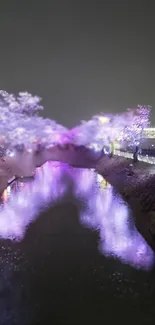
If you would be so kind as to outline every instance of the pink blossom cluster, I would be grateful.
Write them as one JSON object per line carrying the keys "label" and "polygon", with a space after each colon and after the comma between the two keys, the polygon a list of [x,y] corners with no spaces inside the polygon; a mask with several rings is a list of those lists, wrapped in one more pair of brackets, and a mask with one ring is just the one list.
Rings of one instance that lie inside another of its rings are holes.
{"label": "pink blossom cluster", "polygon": [[108,115],[103,113],[99,115],[93,116],[91,120],[87,121],[81,121],[81,124],[70,130],[50,119],[44,118],[38,115],[38,112],[43,110],[43,106],[40,105],[41,98],[37,96],[33,96],[27,92],[21,92],[16,96],[5,91],[1,90],[0,93],[0,144],[10,145],[13,146],[19,144],[31,145],[37,142],[45,145],[62,143],[67,142],[79,145],[89,146],[92,144],[102,145],[113,141],[117,141],[121,142],[126,141],[132,144],[136,141],[139,141],[142,137],[142,133],[143,129],[149,126],[150,122],[149,118],[151,110],[149,106],[142,106],[138,105],[135,109],[128,109],[125,113]]}
{"label": "pink blossom cluster", "polygon": [[53,120],[39,116],[38,112],[44,109],[40,104],[41,99],[37,96],[33,96],[26,92],[22,92],[15,96],[4,91],[0,91],[0,145],[11,146],[11,147],[19,144],[23,144],[26,146],[30,146],[35,143],[39,143],[43,144],[50,143],[57,143],[61,142],[62,136],[68,132],[66,128],[58,124]]}

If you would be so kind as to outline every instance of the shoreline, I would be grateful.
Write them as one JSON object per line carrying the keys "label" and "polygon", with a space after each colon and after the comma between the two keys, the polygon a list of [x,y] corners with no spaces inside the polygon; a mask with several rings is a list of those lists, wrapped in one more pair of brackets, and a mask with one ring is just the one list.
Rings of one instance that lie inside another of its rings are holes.
{"label": "shoreline", "polygon": [[155,175],[149,174],[148,172],[149,168],[148,164],[144,163],[145,164],[142,176],[140,173],[140,167],[144,167],[138,162],[133,165],[133,175],[129,176],[127,171],[129,167],[133,162],[132,160],[120,157],[112,157],[114,158],[101,159],[98,163],[96,167],[96,171],[104,177],[108,183],[110,183],[122,197],[123,199],[128,205],[132,212],[134,219],[136,227],[141,234],[155,252],[155,241],[152,236],[150,232],[151,222],[151,213],[154,213],[154,217],[155,215]]}
{"label": "shoreline", "polygon": [[[143,162],[138,162],[134,164],[132,159],[128,159],[124,157],[116,156],[109,158],[110,157],[94,158],[89,156],[89,150],[83,150],[82,155],[79,149],[77,154],[76,149],[71,152],[64,150],[64,159],[61,151],[61,161],[55,154],[53,161],[59,161],[68,163],[72,168],[93,168],[106,179],[107,182],[111,184],[122,197],[123,199],[128,205],[132,211],[136,227],[155,252],[155,242],[149,230],[151,226],[150,213],[154,213],[155,217],[155,175],[151,169],[150,173],[150,165]],[[0,190],[1,196],[8,185],[8,180],[14,176],[13,169],[10,163],[12,159],[8,163],[5,164],[5,160],[0,162],[0,175],[1,181]],[[26,177],[32,176],[32,172],[35,171],[36,167],[32,159],[32,155],[30,155],[30,163],[26,172],[27,174],[30,170],[30,175],[23,175]],[[13,158],[14,167],[18,170],[17,162]],[[23,170],[22,165],[18,163],[20,173]],[[133,164],[131,175],[129,172],[130,165]]]}

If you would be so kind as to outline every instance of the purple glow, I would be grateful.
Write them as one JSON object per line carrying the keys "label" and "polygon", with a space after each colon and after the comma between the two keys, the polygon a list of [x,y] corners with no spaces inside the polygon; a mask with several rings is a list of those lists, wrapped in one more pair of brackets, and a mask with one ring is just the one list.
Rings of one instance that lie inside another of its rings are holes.
{"label": "purple glow", "polygon": [[121,142],[126,141],[132,144],[138,141],[141,137],[143,129],[149,126],[150,106],[142,106],[138,105],[135,109],[129,109],[124,113],[107,115],[102,113],[99,115],[93,116],[91,120],[87,121],[81,121],[80,125],[70,130],[58,124],[54,121],[50,119],[40,117],[37,113],[44,109],[40,104],[41,98],[37,96],[33,96],[27,92],[21,92],[16,96],[5,91],[1,90],[0,93],[0,110],[1,114],[0,135],[0,142],[4,147],[8,146],[13,147],[20,144],[24,144],[25,147],[33,146],[39,143],[45,146],[54,144],[69,143],[86,146],[97,145],[97,150],[99,150],[98,146],[102,146],[110,142],[117,141]]}
{"label": "purple glow", "polygon": [[56,143],[61,143],[65,134],[68,133],[68,129],[58,124],[53,120],[46,118],[40,117],[38,114],[39,111],[43,110],[43,106],[40,105],[41,98],[37,96],[33,96],[27,92],[20,92],[17,96],[10,94],[5,91],[1,90],[0,93],[0,110],[1,114],[0,135],[0,144],[4,145],[4,147],[14,147],[15,145],[24,144],[25,147],[33,146],[36,144],[40,143],[44,145]]}
{"label": "purple glow", "polygon": [[[134,225],[130,228],[131,221],[129,211],[127,205],[123,202],[121,198],[114,196],[112,187],[109,184],[105,185],[103,178],[99,175],[95,175],[89,178],[89,187],[85,177],[84,172],[79,179],[79,186],[75,194],[78,197],[86,196],[87,204],[87,208],[81,212],[81,222],[88,227],[99,230],[100,236],[100,244],[99,242],[100,251],[104,254],[117,256],[121,260],[137,268],[149,269],[154,264],[154,254],[143,238],[138,232]],[[95,179],[97,176],[97,183],[100,183],[101,189],[100,191],[96,191]]]}
{"label": "purple glow", "polygon": [[[20,240],[23,238],[28,225],[35,220],[40,210],[49,204],[54,203],[62,197],[66,191],[66,186],[63,180],[62,176],[63,170],[63,166],[59,167],[59,163],[46,163],[43,167],[39,168],[36,172],[36,179],[31,183],[19,184],[20,189],[15,193],[17,191],[11,191],[10,186],[4,191],[3,196],[5,203],[1,206],[0,217],[0,236],[3,238],[8,239],[6,238]],[[6,191],[10,192],[10,198],[8,193]]]}
{"label": "purple glow", "polygon": [[[35,220],[41,209],[50,204],[55,204],[56,200],[61,200],[69,188],[69,180],[74,184],[74,196],[85,202],[85,207],[80,213],[80,219],[82,223],[91,228],[99,230],[100,235],[100,249],[103,254],[109,255],[113,254],[122,260],[136,267],[149,268],[154,261],[154,254],[134,226],[130,228],[130,217],[128,208],[120,198],[113,196],[113,190],[109,185],[107,188],[103,179],[93,171],[85,169],[72,169],[63,164],[47,163],[37,171],[35,180],[30,184],[20,184],[20,188],[17,192],[9,187],[3,192],[3,198],[5,202],[0,209],[0,237],[21,240],[23,237],[29,224]],[[103,146],[111,144],[115,141],[121,142],[126,141],[134,144],[141,139],[143,129],[149,126],[150,107],[144,106],[139,106],[134,109],[130,109],[126,112],[118,115],[105,115],[102,113],[97,116],[93,116],[90,121],[82,121],[79,126],[69,131],[64,127],[49,119],[45,119],[37,115],[37,112],[43,109],[40,103],[40,98],[32,95],[26,92],[20,93],[16,96],[9,94],[5,91],[0,91],[0,108],[1,114],[0,135],[1,133],[0,142],[4,150],[9,154],[5,158],[5,163],[15,171],[15,165],[22,166],[22,170],[9,176],[18,175],[32,175],[35,169],[35,166],[39,166],[49,159],[53,160],[56,159],[76,164],[79,158],[83,158],[80,150],[77,160],[77,153],[72,153],[72,162],[69,151],[62,150],[54,145],[68,143],[78,145],[83,145],[94,149],[97,156]],[[24,144],[25,149],[31,150],[27,153],[23,154],[23,160],[13,151],[7,152],[7,148],[15,148],[15,146]],[[47,150],[35,161],[33,155],[36,151],[38,144],[42,144],[44,148],[54,147],[52,152]],[[4,177],[4,168],[1,169]]]}
{"label": "purple glow", "polygon": [[36,178],[33,182],[24,184],[22,182],[17,192],[12,190],[9,186],[3,194],[4,203],[1,207],[0,216],[0,237],[7,239],[8,238],[18,240],[22,240],[29,224],[36,220],[37,215],[39,215],[40,210],[45,208],[49,204],[55,204],[57,200],[60,200],[68,190],[71,181],[73,185],[73,195],[78,199],[84,203],[84,207],[80,212],[80,219],[82,224],[90,228],[99,230],[100,240],[99,247],[101,252],[106,255],[113,255],[135,267],[147,269],[151,268],[154,262],[154,254],[142,237],[137,231],[134,226],[130,227],[130,214],[128,208],[120,198],[114,196],[112,187],[105,183],[104,179],[93,170],[83,169],[74,169],[63,164],[59,163],[46,163],[43,167],[39,168],[36,173]]}
{"label": "purple glow", "polygon": [[89,146],[97,146],[101,149],[103,145],[107,145],[111,142],[115,141],[124,142],[126,141],[132,145],[134,144],[142,138],[142,132],[144,128],[149,127],[150,123],[149,117],[150,117],[150,106],[142,106],[138,105],[135,109],[128,109],[126,112],[114,115],[103,115],[103,113],[97,116],[93,116],[91,120],[87,121],[82,121],[81,124],[70,131],[72,135],[73,142],[79,145],[84,144],[82,145]]}

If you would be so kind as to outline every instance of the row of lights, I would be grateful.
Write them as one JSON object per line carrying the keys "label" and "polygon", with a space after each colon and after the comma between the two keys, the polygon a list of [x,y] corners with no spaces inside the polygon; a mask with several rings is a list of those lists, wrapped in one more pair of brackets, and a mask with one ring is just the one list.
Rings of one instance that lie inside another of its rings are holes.
{"label": "row of lights", "polygon": [[[143,156],[144,155],[138,155],[138,161],[146,162],[147,163],[151,164],[155,164],[155,157],[152,157],[147,155]],[[116,150],[116,148],[114,154],[120,156],[128,158],[133,159],[133,153],[127,152],[123,152],[119,150]]]}

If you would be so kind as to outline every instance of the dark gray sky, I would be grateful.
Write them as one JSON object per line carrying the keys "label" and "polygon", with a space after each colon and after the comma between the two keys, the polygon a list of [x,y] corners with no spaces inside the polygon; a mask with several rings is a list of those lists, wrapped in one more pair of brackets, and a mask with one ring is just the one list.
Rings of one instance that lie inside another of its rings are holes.
{"label": "dark gray sky", "polygon": [[76,0],[2,0],[0,7],[0,88],[10,92],[27,91],[42,96],[45,107],[44,115],[48,116],[67,126],[75,125],[82,119],[88,119],[93,115],[101,111],[108,112],[122,111],[128,107],[132,107],[138,104],[148,104],[153,106],[152,120],[155,125],[155,22],[153,6],[153,1],[145,0],[98,0],[94,1]]}

